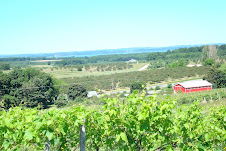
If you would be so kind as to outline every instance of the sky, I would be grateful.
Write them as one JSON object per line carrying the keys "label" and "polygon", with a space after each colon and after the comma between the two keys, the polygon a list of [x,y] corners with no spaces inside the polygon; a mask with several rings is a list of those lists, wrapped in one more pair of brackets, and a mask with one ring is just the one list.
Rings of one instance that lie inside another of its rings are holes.
{"label": "sky", "polygon": [[226,0],[0,0],[0,54],[21,54],[44,53],[78,51],[104,49],[128,48],[135,47],[160,47],[180,45],[206,44],[211,43],[226,43]]}

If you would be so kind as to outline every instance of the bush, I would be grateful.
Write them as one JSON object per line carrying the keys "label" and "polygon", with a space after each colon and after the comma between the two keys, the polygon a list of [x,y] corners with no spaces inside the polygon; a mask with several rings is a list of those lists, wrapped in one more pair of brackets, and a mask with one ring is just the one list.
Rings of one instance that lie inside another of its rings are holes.
{"label": "bush", "polygon": [[0,61],[0,70],[10,70],[10,65],[7,63],[1,63]]}
{"label": "bush", "polygon": [[77,69],[77,71],[82,71],[82,66],[78,66]]}
{"label": "bush", "polygon": [[73,100],[77,97],[87,97],[87,93],[88,94],[86,89],[81,85],[77,84],[73,84],[75,85],[71,85],[68,90],[68,95],[71,100]]}
{"label": "bush", "polygon": [[134,90],[136,90],[140,92],[141,92],[141,91],[146,89],[146,84],[145,84],[141,82],[135,82],[131,84],[130,88],[130,92],[133,93]]}
{"label": "bush", "polygon": [[156,86],[155,89],[156,90],[160,90],[161,89],[160,86]]}
{"label": "bush", "polygon": [[215,64],[215,60],[213,59],[206,59],[203,64],[205,66],[211,66]]}
{"label": "bush", "polygon": [[167,88],[172,88],[172,84],[171,83],[167,85]]}
{"label": "bush", "polygon": [[69,101],[67,95],[65,94],[60,94],[57,98],[57,100],[55,100],[54,104],[57,105],[58,108],[65,106],[66,106]]}

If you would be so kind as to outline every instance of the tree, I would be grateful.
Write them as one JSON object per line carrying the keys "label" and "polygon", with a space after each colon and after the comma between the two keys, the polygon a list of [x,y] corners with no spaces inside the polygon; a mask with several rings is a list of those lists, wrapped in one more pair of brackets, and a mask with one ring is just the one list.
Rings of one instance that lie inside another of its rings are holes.
{"label": "tree", "polygon": [[214,66],[209,70],[209,71],[205,77],[203,79],[208,81],[213,84],[213,88],[225,88],[226,86],[226,72],[219,70]]}
{"label": "tree", "polygon": [[205,60],[203,64],[205,66],[211,66],[215,64],[215,60],[213,59],[209,59],[209,58]]}
{"label": "tree", "polygon": [[167,86],[167,88],[172,88],[172,84],[170,82]]}
{"label": "tree", "polygon": [[203,47],[202,52],[202,59],[203,63],[206,59],[210,58],[208,59],[216,59],[217,57],[217,49],[216,45],[207,45]]}
{"label": "tree", "polygon": [[10,70],[10,65],[7,63],[0,63],[0,70]]}
{"label": "tree", "polygon": [[78,66],[77,69],[77,71],[82,71],[82,66]]}
{"label": "tree", "polygon": [[157,85],[155,88],[155,90],[160,90],[161,89],[160,86]]}
{"label": "tree", "polygon": [[75,85],[71,85],[68,89],[68,92],[67,93],[70,99],[74,100],[76,97],[86,97],[88,93],[87,92],[87,91],[83,86],[78,84],[73,84]]}
{"label": "tree", "polygon": [[65,94],[60,94],[57,98],[57,100],[55,100],[54,104],[57,105],[58,108],[65,106],[69,101],[67,95]]}
{"label": "tree", "polygon": [[5,94],[7,95],[3,95],[0,106],[1,107],[5,109],[9,109],[11,107],[19,106],[20,102],[19,101],[16,97],[12,96]]}
{"label": "tree", "polygon": [[54,82],[51,76],[38,70],[34,68],[27,68],[23,70],[17,69],[13,71],[8,74],[0,74],[0,83],[1,95],[3,96],[2,101],[8,102],[12,105],[9,105],[10,107],[13,106],[23,105],[29,107],[40,107],[40,108],[44,107],[56,96],[58,92],[56,88],[54,86]]}
{"label": "tree", "polygon": [[185,63],[183,59],[180,59],[179,61],[171,63],[172,64],[168,64],[168,67],[171,68],[181,67],[185,67],[186,65],[186,61]]}
{"label": "tree", "polygon": [[130,89],[131,94],[132,92],[133,94],[134,90],[138,90],[140,93],[141,91],[146,89],[146,84],[145,84],[141,82],[135,82],[131,84]]}

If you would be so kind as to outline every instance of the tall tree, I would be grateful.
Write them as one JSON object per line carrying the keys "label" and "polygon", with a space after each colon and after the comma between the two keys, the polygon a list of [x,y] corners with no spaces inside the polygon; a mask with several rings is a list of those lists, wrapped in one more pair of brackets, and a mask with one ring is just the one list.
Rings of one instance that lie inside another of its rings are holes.
{"label": "tall tree", "polygon": [[226,86],[226,73],[224,71],[218,70],[214,65],[211,69],[210,67],[209,73],[208,71],[207,75],[203,78],[213,84],[213,88],[225,88]]}
{"label": "tall tree", "polygon": [[[34,68],[26,68],[28,69],[20,70],[22,69],[17,69],[13,71],[8,74],[0,74],[0,91],[2,96],[1,100],[6,102],[11,103],[11,105],[7,105],[6,109],[7,108],[11,106],[16,106],[20,104],[23,104],[24,106],[31,107],[38,107],[36,106],[42,107],[40,106],[46,107],[47,103],[51,101],[57,94],[57,90],[58,89],[54,88],[54,84],[53,80],[51,76],[38,70]],[[11,102],[6,100],[10,100],[9,98],[13,98],[12,100],[16,97],[16,101]]]}
{"label": "tall tree", "polygon": [[75,85],[71,85],[68,89],[68,94],[69,98],[73,100],[77,97],[86,97],[88,93],[87,92],[87,91],[83,86],[78,84],[73,84]]}

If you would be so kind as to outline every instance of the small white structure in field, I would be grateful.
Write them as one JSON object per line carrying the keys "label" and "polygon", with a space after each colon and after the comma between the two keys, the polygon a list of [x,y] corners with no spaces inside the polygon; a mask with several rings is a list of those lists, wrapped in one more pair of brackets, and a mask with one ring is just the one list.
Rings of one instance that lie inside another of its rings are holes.
{"label": "small white structure in field", "polygon": [[90,97],[97,96],[97,92],[95,91],[88,91],[87,97]]}
{"label": "small white structure in field", "polygon": [[124,97],[127,97],[131,94],[124,94]]}
{"label": "small white structure in field", "polygon": [[188,67],[194,67],[196,65],[185,65]]}
{"label": "small white structure in field", "polygon": [[138,63],[138,61],[134,59],[130,59],[132,60],[126,61],[126,63],[131,63],[135,62]]}
{"label": "small white structure in field", "polygon": [[198,67],[203,66],[200,64],[195,65]]}

